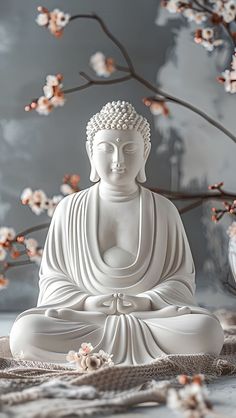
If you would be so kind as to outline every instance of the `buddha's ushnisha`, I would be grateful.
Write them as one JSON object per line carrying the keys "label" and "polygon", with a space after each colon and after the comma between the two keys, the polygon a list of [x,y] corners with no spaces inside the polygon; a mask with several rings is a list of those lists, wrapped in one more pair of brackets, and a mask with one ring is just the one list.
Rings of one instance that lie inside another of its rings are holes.
{"label": "buddha's ushnisha", "polygon": [[86,146],[91,165],[90,180],[97,183],[83,191],[65,197],[58,205],[53,216],[45,244],[40,271],[40,290],[37,307],[26,311],[19,315],[11,331],[10,344],[13,355],[23,354],[24,358],[49,361],[64,362],[69,350],[77,350],[83,342],[90,342],[96,351],[100,349],[113,354],[114,364],[139,364],[149,362],[163,354],[206,353],[219,354],[223,344],[223,331],[216,317],[205,309],[198,307],[194,301],[195,281],[195,269],[185,231],[177,209],[168,199],[145,188],[140,184],[146,181],[145,166],[151,148],[149,124],[146,119],[136,113],[132,105],[123,100],[106,104],[88,123]]}

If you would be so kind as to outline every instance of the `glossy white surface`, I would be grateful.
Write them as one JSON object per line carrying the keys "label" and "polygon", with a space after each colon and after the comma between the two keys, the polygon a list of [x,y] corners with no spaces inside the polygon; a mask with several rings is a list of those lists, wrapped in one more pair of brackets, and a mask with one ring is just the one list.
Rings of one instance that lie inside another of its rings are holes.
{"label": "glossy white surface", "polygon": [[[10,343],[14,356],[23,351],[25,358],[64,362],[66,353],[71,349],[78,350],[82,342],[91,342],[96,350],[102,349],[113,354],[114,364],[137,364],[146,363],[165,353],[193,353],[206,352],[218,354],[223,344],[223,332],[217,319],[207,310],[197,306],[194,299],[195,285],[195,269],[187,238],[178,210],[168,199],[139,185],[145,180],[145,165],[150,149],[149,137],[144,138],[137,122],[137,129],[97,129],[87,149],[91,164],[91,179],[100,179],[94,186],[64,198],[56,208],[49,230],[40,269],[40,292],[37,307],[21,313],[12,329]],[[117,127],[124,114],[124,101],[115,106]],[[133,112],[133,119],[146,126],[146,122]],[[106,114],[107,118],[113,110],[112,105]]]}

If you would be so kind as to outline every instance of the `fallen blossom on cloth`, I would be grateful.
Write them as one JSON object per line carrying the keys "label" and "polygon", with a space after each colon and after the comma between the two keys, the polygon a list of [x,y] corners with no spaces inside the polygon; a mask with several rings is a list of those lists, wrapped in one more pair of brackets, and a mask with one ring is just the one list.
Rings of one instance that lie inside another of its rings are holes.
{"label": "fallen blossom on cloth", "polygon": [[178,412],[182,413],[186,418],[203,418],[207,416],[212,409],[212,405],[208,399],[208,392],[206,388],[203,384],[204,380],[204,375],[198,375],[192,377],[192,378],[184,375],[179,376],[179,381],[184,387],[179,389],[171,388],[168,390],[167,399],[167,406],[171,409]]}
{"label": "fallen blossom on cloth", "polygon": [[76,368],[79,370],[88,372],[96,370],[101,368],[114,366],[112,359],[113,355],[111,355],[101,350],[97,353],[93,352],[93,346],[89,343],[82,343],[80,348],[78,352],[72,351],[74,350],[69,351],[66,357],[66,360],[71,363],[74,363]]}

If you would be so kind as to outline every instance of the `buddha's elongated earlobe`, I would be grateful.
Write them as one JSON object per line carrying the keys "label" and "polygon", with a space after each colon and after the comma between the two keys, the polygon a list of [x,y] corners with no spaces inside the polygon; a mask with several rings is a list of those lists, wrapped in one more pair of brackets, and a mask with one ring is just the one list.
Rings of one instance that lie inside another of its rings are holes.
{"label": "buddha's elongated earlobe", "polygon": [[144,158],[144,163],[137,176],[136,179],[139,183],[143,183],[146,182],[146,175],[145,168],[146,162],[150,152],[151,148],[151,143],[149,142],[147,143],[145,143]]}
{"label": "buddha's elongated earlobe", "polygon": [[93,182],[98,182],[100,179],[100,177],[97,172],[94,166],[93,165],[92,163],[91,165],[90,180]]}
{"label": "buddha's elongated earlobe", "polygon": [[92,157],[92,144],[87,141],[86,144],[86,150],[90,161],[91,167],[90,176],[90,180],[93,182],[98,182],[100,180],[100,176],[98,174],[93,162]]}
{"label": "buddha's elongated earlobe", "polygon": [[146,176],[145,169],[145,165],[144,165],[139,172],[136,178],[136,179],[139,183],[143,183],[146,182]]}

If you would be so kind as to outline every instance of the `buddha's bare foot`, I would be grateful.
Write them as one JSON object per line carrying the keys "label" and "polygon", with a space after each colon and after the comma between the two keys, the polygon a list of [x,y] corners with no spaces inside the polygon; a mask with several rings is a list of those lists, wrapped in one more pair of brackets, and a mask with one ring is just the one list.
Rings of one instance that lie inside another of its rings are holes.
{"label": "buddha's bare foot", "polygon": [[58,310],[54,308],[50,308],[45,311],[45,316],[53,318],[58,318]]}
{"label": "buddha's bare foot", "polygon": [[185,306],[181,307],[178,308],[178,313],[183,314],[181,315],[189,314],[191,313],[191,309],[189,307]]}
{"label": "buddha's bare foot", "polygon": [[191,310],[189,307],[185,306],[181,307],[174,305],[173,305],[161,309],[157,311],[155,311],[155,317],[172,317],[179,316],[192,313],[191,312]]}

